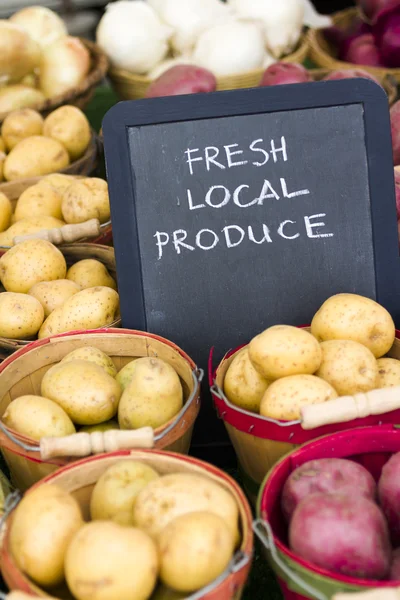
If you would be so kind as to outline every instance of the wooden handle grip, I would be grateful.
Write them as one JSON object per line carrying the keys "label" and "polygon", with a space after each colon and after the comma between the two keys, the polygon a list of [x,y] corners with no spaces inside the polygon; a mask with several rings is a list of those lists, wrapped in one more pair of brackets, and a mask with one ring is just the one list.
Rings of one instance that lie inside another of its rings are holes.
{"label": "wooden handle grip", "polygon": [[[33,598],[37,598],[37,596],[35,595],[28,594],[24,592],[17,590],[12,590],[14,591],[10,591],[7,595],[7,600],[33,600]],[[58,599],[52,596],[51,597],[46,595],[47,600],[58,600]]]}
{"label": "wooden handle grip", "polygon": [[72,457],[83,457],[92,454],[97,454],[125,449],[144,448],[152,448],[154,445],[154,430],[150,427],[145,427],[135,430],[110,430],[103,432],[91,432],[93,433],[82,432],[63,437],[45,437],[40,439],[40,448],[42,461],[50,458],[67,456]]}
{"label": "wooden handle grip", "polygon": [[335,594],[332,598],[332,600],[400,600],[400,588],[381,588],[361,592],[349,593],[341,593]]}
{"label": "wooden handle grip", "polygon": [[33,239],[43,239],[55,244],[60,244],[72,242],[88,237],[97,237],[100,233],[100,223],[98,219],[92,219],[82,223],[65,225],[60,228],[44,229],[34,233],[18,236],[13,239],[14,244]]}
{"label": "wooden handle grip", "polygon": [[363,418],[372,415],[377,415],[386,413],[400,408],[400,386],[373,390],[363,394],[357,394],[353,396],[344,396],[327,402],[301,407],[302,428],[308,430],[316,428],[323,425],[346,422],[359,418]]}

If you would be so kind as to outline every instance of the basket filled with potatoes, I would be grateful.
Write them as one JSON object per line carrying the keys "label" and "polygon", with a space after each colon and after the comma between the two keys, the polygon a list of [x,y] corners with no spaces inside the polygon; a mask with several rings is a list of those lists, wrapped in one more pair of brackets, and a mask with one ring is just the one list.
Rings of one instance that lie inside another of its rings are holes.
{"label": "basket filled with potatoes", "polygon": [[276,325],[268,328],[252,339],[249,344],[228,353],[214,372],[210,367],[209,378],[217,411],[224,422],[239,459],[246,488],[251,498],[255,500],[259,486],[269,469],[285,454],[298,445],[323,435],[358,426],[397,422],[400,416],[400,338],[389,312],[375,301],[359,295],[342,293],[335,295],[326,300],[314,316],[310,327],[295,327],[288,325]]}
{"label": "basket filled with potatoes", "polygon": [[1,125],[0,134],[0,191],[8,195],[15,197],[44,176],[53,173],[63,173],[79,175],[88,175],[95,170],[101,143],[95,132],[91,130],[89,122],[85,115],[79,108],[69,105],[59,107],[44,118],[38,111],[28,108],[16,110],[8,114]]}
{"label": "basket filled with potatoes", "polygon": [[200,386],[202,374],[188,355],[170,341],[153,334],[131,330],[107,328],[80,332],[67,333],[33,342],[9,357],[0,366],[0,446],[15,485],[19,490],[24,490],[49,473],[79,457],[111,451],[121,448],[152,447],[183,453],[188,453],[194,424],[200,408]]}
{"label": "basket filled with potatoes", "polygon": [[38,596],[90,600],[94,590],[101,590],[101,598],[120,600],[177,600],[181,599],[214,600],[232,600],[240,598],[250,570],[253,550],[252,517],[249,505],[239,485],[226,473],[199,460],[170,453],[151,450],[134,450],[87,458],[59,470],[38,483],[26,493],[18,505],[6,518],[4,539],[0,551],[5,580],[9,588]]}
{"label": "basket filled with potatoes", "polygon": [[0,353],[4,357],[35,339],[40,339],[71,330],[93,329],[108,326],[116,327],[120,325],[119,306],[119,296],[117,290],[114,248],[88,243],[64,245],[59,248],[47,240],[41,239],[29,239],[15,245],[4,253],[0,258]]}

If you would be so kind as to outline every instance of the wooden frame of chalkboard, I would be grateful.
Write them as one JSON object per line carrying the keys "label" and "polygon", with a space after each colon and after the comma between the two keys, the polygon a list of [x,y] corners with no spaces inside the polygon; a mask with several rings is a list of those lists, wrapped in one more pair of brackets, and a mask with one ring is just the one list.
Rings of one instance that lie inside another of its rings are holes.
{"label": "wooden frame of chalkboard", "polygon": [[[123,326],[136,329],[149,330],[149,323],[145,312],[150,288],[143,285],[145,261],[150,259],[142,255],[137,213],[137,184],[141,178],[142,224],[144,210],[152,211],[159,200],[147,206],[143,191],[146,183],[151,190],[154,178],[148,166],[152,164],[148,159],[145,170],[140,163],[142,159],[141,147],[137,145],[134,157],[132,147],[132,132],[140,134],[139,140],[143,140],[147,133],[146,127],[201,122],[201,126],[216,119],[258,117],[271,114],[288,115],[296,111],[354,106],[361,106],[362,137],[367,166],[365,170],[368,188],[369,205],[363,212],[370,212],[370,222],[367,245],[371,257],[371,283],[359,286],[364,289],[370,285],[370,294],[389,310],[396,322],[400,325],[400,259],[397,232],[394,181],[388,102],[384,89],[367,79],[354,79],[232,91],[121,102],[111,108],[103,120],[106,166],[109,187],[114,241]],[[206,286],[201,273],[194,271],[187,282],[188,307],[197,288]],[[188,347],[182,342],[181,336],[169,335],[190,354],[195,341],[189,339]],[[363,258],[348,247],[346,260],[362,262]],[[359,241],[364,234],[355,216],[354,233]],[[173,182],[174,173],[165,172],[165,192]],[[173,297],[174,286],[178,285],[171,271],[169,296]],[[198,305],[195,315],[207,327],[207,321]],[[216,307],[224,303],[223,293],[212,298]],[[161,286],[158,310],[163,311],[163,290]],[[153,152],[152,159],[156,172],[158,158]],[[166,138],[160,138],[160,143],[152,148],[159,150]],[[150,330],[163,335],[152,323]],[[334,287],[330,292],[348,291]],[[232,344],[249,341],[232,339]],[[175,315],[177,330],[181,325]],[[163,219],[155,211],[154,218]],[[180,306],[181,311],[192,309]],[[190,339],[190,331],[184,334]]]}

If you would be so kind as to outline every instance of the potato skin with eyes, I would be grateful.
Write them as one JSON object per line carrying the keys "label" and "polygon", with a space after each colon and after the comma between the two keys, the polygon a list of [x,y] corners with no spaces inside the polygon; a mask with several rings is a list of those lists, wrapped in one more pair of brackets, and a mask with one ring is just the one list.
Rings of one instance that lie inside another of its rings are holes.
{"label": "potato skin with eyes", "polygon": [[62,306],[67,299],[79,292],[79,287],[73,282],[66,279],[60,279],[54,281],[40,282],[36,284],[29,290],[28,294],[38,300],[43,306],[45,313],[45,317],[47,317],[56,309]]}
{"label": "potato skin with eyes", "polygon": [[76,349],[69,353],[62,359],[62,363],[68,362],[72,360],[84,360],[95,363],[104,369],[110,376],[115,377],[117,374],[117,370],[111,358],[106,354],[96,347],[92,346],[83,346]]}
{"label": "potato skin with eyes", "polygon": [[4,292],[0,294],[0,336],[12,339],[32,339],[38,332],[44,320],[44,311],[42,306],[39,301],[25,294],[10,292]]}
{"label": "potato skin with eyes", "polygon": [[258,413],[259,412],[261,400],[270,382],[265,379],[254,367],[250,361],[248,348],[244,348],[233,359],[226,373],[224,381],[224,393],[230,402],[246,410]]}
{"label": "potato skin with eyes", "polygon": [[112,278],[104,264],[97,260],[93,259],[84,259],[79,261],[70,267],[67,272],[67,279],[75,282],[81,290],[92,287],[99,286],[109,287],[116,290],[116,284],[114,279]]}
{"label": "potato skin with eyes", "polygon": [[43,136],[32,136],[19,142],[11,151],[7,156],[4,165],[4,178],[9,181],[44,175],[62,170],[70,164],[69,156],[67,151],[61,143],[54,139]]}

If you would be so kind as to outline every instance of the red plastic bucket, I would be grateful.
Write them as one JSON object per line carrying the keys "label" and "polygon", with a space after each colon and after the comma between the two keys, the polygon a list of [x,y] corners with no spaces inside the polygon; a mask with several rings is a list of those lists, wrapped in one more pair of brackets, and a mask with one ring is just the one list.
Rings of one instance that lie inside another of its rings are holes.
{"label": "red plastic bucket", "polygon": [[[279,459],[299,446],[319,437],[352,428],[392,423],[400,423],[400,409],[395,410],[384,414],[374,415],[345,422],[326,425],[310,430],[303,429],[301,424],[289,425],[283,421],[275,421],[242,409],[230,403],[223,393],[223,384],[226,373],[234,357],[245,346],[241,346],[227,353],[215,370],[212,361],[212,350],[209,357],[208,374],[214,403],[218,416],[223,420],[236,453],[241,471],[243,484],[250,499],[255,503],[260,485],[266,474]],[[400,331],[396,331],[396,340],[388,355],[395,358],[400,359]]]}
{"label": "red plastic bucket", "polygon": [[322,458],[344,458],[353,460],[366,467],[377,481],[383,466],[393,453],[400,451],[400,431],[397,425],[387,425],[379,427],[363,427],[326,436],[306,444],[281,459],[267,475],[260,489],[257,505],[257,520],[252,526],[263,543],[266,557],[277,577],[283,593],[285,600],[331,600],[333,595],[342,592],[360,592],[369,589],[398,587],[400,582],[363,580],[340,575],[318,567],[302,559],[289,549],[287,539],[287,525],[281,511],[281,492],[287,478],[293,470],[310,460]]}

